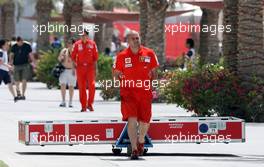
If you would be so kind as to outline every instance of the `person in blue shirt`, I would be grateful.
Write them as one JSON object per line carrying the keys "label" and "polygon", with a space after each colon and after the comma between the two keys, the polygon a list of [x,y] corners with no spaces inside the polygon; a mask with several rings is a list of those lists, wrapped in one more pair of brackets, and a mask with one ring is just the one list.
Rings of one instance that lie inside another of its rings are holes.
{"label": "person in blue shirt", "polygon": [[54,40],[51,45],[53,49],[61,49],[62,47],[62,45],[60,41],[57,37],[54,37]]}

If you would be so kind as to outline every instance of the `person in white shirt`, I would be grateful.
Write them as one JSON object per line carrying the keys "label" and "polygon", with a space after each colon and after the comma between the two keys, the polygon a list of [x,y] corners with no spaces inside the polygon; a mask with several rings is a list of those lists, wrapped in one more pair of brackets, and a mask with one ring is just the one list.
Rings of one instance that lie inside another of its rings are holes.
{"label": "person in white shirt", "polygon": [[11,79],[9,73],[10,70],[13,70],[13,68],[12,66],[8,64],[8,56],[7,51],[9,47],[8,41],[3,39],[1,40],[0,41],[0,84],[1,86],[2,81],[7,85],[8,85],[9,90],[11,93],[14,99],[14,101],[15,103],[18,99],[19,98],[15,96],[15,92],[13,86],[11,82]]}

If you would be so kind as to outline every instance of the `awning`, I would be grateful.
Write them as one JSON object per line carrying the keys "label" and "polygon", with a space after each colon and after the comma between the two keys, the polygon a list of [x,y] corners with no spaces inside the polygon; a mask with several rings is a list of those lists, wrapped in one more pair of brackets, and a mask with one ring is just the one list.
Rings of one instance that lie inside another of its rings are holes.
{"label": "awning", "polygon": [[[138,21],[139,19],[139,12],[122,12],[104,11],[99,11],[85,10],[83,13],[84,18],[83,21],[87,23],[104,23],[116,21]],[[167,11],[166,16],[167,17],[175,16],[180,15],[184,13],[195,11],[193,9],[191,10],[183,10],[171,11]],[[57,16],[51,17],[50,21],[53,22],[63,22],[64,20],[63,15],[61,15]],[[36,16],[35,15],[33,16],[24,16],[23,18],[32,20],[36,20]]]}
{"label": "awning", "polygon": [[187,3],[190,4],[198,6],[202,8],[217,9],[222,9],[224,7],[223,2],[223,0],[177,0],[177,2]]}

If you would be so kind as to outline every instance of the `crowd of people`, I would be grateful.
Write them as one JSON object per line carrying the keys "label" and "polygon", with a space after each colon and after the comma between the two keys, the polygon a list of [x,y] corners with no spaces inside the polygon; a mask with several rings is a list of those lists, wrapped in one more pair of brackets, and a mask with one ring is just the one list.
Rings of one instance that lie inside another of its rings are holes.
{"label": "crowd of people", "polygon": [[[54,36],[54,40],[51,43],[51,49],[59,49],[58,62],[60,62],[64,69],[58,78],[61,91],[62,102],[58,105],[61,107],[66,107],[66,88],[69,87],[69,100],[68,107],[73,107],[72,101],[74,93],[74,89],[78,79],[78,86],[80,93],[80,100],[82,108],[81,111],[86,113],[86,110],[94,111],[93,106],[95,91],[96,62],[98,58],[98,53],[96,43],[88,38],[89,33],[85,31],[80,34],[80,40],[76,41],[73,39],[67,40],[64,47],[58,38]],[[0,41],[0,85],[3,83],[8,85],[9,90],[12,95],[15,103],[19,100],[26,100],[26,96],[27,82],[32,79],[32,75],[36,72],[37,63],[39,58],[36,51],[36,43],[30,43],[22,39],[22,37],[14,37],[10,40],[2,39]],[[86,88],[88,88],[88,99]]]}
{"label": "crowd of people", "polygon": [[[8,87],[14,99],[14,102],[17,102],[19,100],[24,100],[26,99],[25,92],[26,94],[27,82],[31,77],[32,71],[31,65],[35,62],[34,61],[35,58],[32,52],[32,48],[30,44],[29,43],[24,41],[21,37],[17,37],[15,43],[14,40],[10,41],[3,39],[0,40],[0,84],[3,82],[8,85]],[[15,84],[15,88],[14,90],[14,86]]]}

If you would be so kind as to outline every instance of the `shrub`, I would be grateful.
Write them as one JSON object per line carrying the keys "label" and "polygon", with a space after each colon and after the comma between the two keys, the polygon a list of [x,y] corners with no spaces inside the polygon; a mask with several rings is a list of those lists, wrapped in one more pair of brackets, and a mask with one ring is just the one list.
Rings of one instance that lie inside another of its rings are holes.
{"label": "shrub", "polygon": [[257,78],[253,78],[252,85],[251,89],[250,87],[247,93],[247,109],[249,113],[250,117],[250,121],[251,120],[255,122],[264,122],[264,80],[262,80]]}
{"label": "shrub", "polygon": [[39,59],[38,65],[36,68],[36,75],[37,79],[41,82],[46,83],[46,84],[49,89],[53,87],[58,87],[58,79],[57,79],[52,76],[51,72],[54,67],[58,62],[57,58],[59,53],[59,51],[57,50],[49,50],[46,52],[42,51],[41,54],[40,61]]}
{"label": "shrub", "polygon": [[100,95],[104,100],[108,100],[112,99],[116,100],[120,100],[120,90],[119,88],[111,87],[109,88],[103,88],[101,92],[100,91]]}
{"label": "shrub", "polygon": [[[97,81],[101,81],[102,82],[104,80],[112,80],[112,69],[113,61],[112,57],[106,56],[104,54],[100,54],[99,57],[97,66],[98,70]],[[111,87],[106,89],[106,87],[101,87],[102,91],[100,92],[100,96],[105,100],[113,99],[117,100],[121,98],[120,97],[119,88],[117,88]]]}
{"label": "shrub", "polygon": [[98,60],[97,65],[98,71],[97,80],[104,80],[111,79],[112,77],[112,69],[113,61],[112,57],[106,56],[105,56],[102,54],[100,54]]}
{"label": "shrub", "polygon": [[246,116],[246,90],[241,87],[239,79],[237,78],[226,69],[219,65],[208,65],[201,68],[195,70],[189,69],[187,71],[183,71],[177,70],[165,73],[165,76],[169,81],[163,92],[166,97],[167,103],[175,103],[184,108],[195,113],[200,116],[209,116],[215,114],[219,116],[235,116],[245,118]]}

